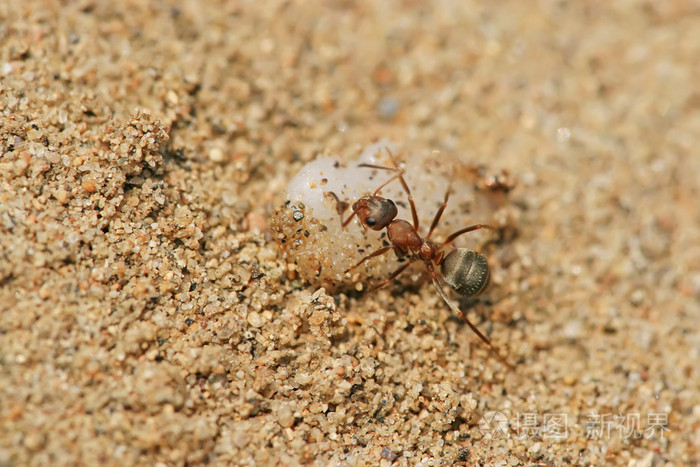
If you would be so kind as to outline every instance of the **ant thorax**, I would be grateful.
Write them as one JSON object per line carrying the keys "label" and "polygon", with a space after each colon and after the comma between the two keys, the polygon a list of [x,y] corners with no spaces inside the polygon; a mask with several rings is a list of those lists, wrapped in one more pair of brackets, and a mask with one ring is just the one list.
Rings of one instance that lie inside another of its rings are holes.
{"label": "ant thorax", "polygon": [[410,222],[403,220],[396,220],[387,226],[387,236],[390,242],[395,244],[404,246],[414,254],[418,255],[420,252],[423,244],[423,240],[414,229]]}

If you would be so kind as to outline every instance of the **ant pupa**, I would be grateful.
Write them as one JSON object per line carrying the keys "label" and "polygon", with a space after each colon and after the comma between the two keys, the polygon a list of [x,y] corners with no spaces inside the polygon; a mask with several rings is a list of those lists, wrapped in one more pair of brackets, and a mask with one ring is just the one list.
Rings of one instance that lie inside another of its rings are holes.
{"label": "ant pupa", "polygon": [[[443,282],[463,297],[475,297],[485,290],[489,283],[490,275],[488,261],[481,253],[465,248],[455,248],[451,246],[458,237],[466,233],[482,229],[495,229],[488,224],[477,224],[458,230],[450,235],[441,243],[434,243],[430,239],[447,205],[450,193],[448,187],[443,201],[433,219],[426,237],[421,237],[418,232],[419,222],[415,203],[410,190],[403,176],[404,170],[399,168],[392,154],[388,153],[395,168],[371,164],[362,164],[358,166],[369,168],[396,172],[393,176],[374,191],[372,195],[361,197],[352,206],[352,212],[347,219],[340,221],[345,228],[356,215],[363,228],[378,231],[385,229],[390,244],[367,255],[345,272],[350,272],[368,260],[384,254],[390,250],[394,250],[398,257],[405,258],[405,262],[385,279],[369,291],[374,291],[389,284],[412,264],[417,261],[422,261],[426,267],[433,283],[439,294],[452,311],[458,315],[471,329],[508,368],[513,368],[484,334],[468,319],[464,313],[445,292]],[[378,196],[382,189],[390,183],[398,179],[407,195],[413,222],[397,218],[398,210],[393,200]]]}

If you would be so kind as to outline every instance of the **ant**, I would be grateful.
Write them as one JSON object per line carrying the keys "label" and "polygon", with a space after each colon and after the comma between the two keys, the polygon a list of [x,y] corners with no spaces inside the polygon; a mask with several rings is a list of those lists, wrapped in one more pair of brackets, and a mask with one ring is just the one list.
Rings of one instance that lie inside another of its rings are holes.
{"label": "ant", "polygon": [[[374,291],[389,284],[413,263],[420,260],[425,264],[434,285],[440,295],[447,304],[471,329],[507,367],[513,369],[512,365],[505,360],[487,337],[478,330],[444,291],[442,281],[464,297],[474,297],[484,291],[489,284],[490,274],[487,260],[481,253],[465,248],[453,248],[448,252],[449,247],[456,238],[466,233],[482,229],[496,230],[491,225],[477,224],[459,230],[451,234],[440,244],[432,243],[430,239],[447,205],[451,189],[447,189],[444,199],[433,220],[425,239],[418,234],[419,224],[415,203],[410,190],[403,176],[405,171],[399,168],[391,152],[387,151],[395,168],[363,163],[358,166],[396,172],[396,174],[383,184],[371,195],[360,198],[352,206],[352,212],[346,220],[340,222],[345,228],[356,215],[364,229],[379,231],[385,229],[390,244],[371,253],[346,271],[347,273],[357,268],[366,261],[383,254],[392,249],[401,257],[409,259],[383,281],[369,291]],[[395,202],[377,195],[383,188],[397,178],[407,195],[411,210],[413,223],[397,218],[398,212]]]}

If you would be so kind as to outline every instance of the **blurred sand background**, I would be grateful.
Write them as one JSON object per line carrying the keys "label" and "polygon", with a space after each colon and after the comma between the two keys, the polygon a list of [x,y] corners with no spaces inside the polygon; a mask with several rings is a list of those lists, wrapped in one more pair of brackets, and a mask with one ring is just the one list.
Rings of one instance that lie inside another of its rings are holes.
{"label": "blurred sand background", "polygon": [[[691,1],[503,2],[194,2],[1,0],[0,11],[0,465],[131,464],[346,465],[698,465],[700,440],[700,304],[700,158],[696,152],[700,135],[700,4]],[[470,316],[518,368],[509,372],[444,305],[429,283],[414,287],[398,283],[374,294],[325,292],[296,278],[266,231],[269,214],[283,200],[286,182],[308,161],[324,153],[350,159],[379,137],[430,150],[496,171],[507,168],[519,183],[510,196],[517,234],[487,248],[495,280],[491,292],[469,308]]]}

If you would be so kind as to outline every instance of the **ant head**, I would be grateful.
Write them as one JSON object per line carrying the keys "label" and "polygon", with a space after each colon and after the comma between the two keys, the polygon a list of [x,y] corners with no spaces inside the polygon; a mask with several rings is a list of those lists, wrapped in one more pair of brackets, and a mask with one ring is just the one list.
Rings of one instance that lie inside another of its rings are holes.
{"label": "ant head", "polygon": [[397,207],[392,200],[383,198],[378,196],[366,196],[361,198],[353,204],[353,210],[357,215],[363,225],[373,230],[378,231],[382,230],[394,220],[398,213]]}

